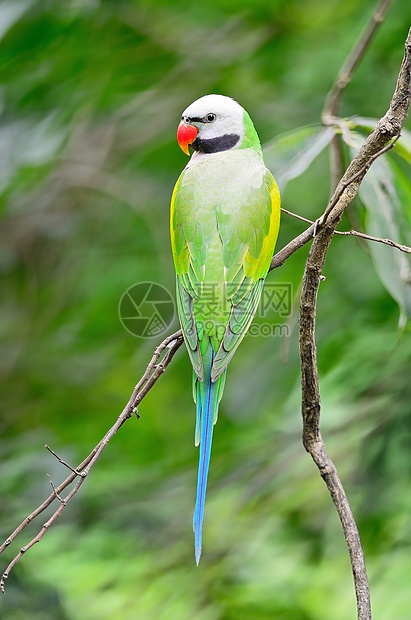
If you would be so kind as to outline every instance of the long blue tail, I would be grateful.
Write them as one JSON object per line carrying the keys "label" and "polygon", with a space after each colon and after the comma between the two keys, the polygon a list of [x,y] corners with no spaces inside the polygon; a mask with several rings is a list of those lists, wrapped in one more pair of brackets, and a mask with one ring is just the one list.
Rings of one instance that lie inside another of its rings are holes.
{"label": "long blue tail", "polygon": [[195,378],[195,398],[197,406],[195,441],[196,445],[200,444],[199,463],[197,485],[197,494],[193,522],[193,529],[195,536],[195,552],[196,564],[198,565],[200,560],[202,549],[202,528],[204,516],[204,510],[212,440],[213,428],[218,416],[218,406],[221,399],[225,381],[225,373],[214,382],[211,381],[211,369],[215,354],[210,344],[206,353],[203,357],[203,362],[204,378],[202,382]]}

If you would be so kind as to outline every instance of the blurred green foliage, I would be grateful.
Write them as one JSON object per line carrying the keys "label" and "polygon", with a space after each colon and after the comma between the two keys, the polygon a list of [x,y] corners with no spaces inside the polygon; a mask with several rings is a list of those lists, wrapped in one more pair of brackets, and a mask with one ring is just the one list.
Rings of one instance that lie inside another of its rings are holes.
{"label": "blurred green foliage", "polygon": [[[0,169],[1,372],[0,529],[2,540],[49,492],[48,472],[56,485],[67,473],[42,447],[46,442],[73,465],[82,460],[118,416],[159,339],[139,340],[123,330],[116,311],[123,291],[136,282],[155,281],[173,291],[174,275],[168,236],[168,208],[173,185],[186,160],[176,144],[175,131],[182,110],[200,95],[215,91],[235,97],[250,112],[263,142],[297,127],[318,123],[324,98],[341,64],[372,11],[372,0],[288,1],[201,0],[194,2],[147,0],[10,0],[0,3],[1,66]],[[232,362],[214,440],[205,521],[203,558],[195,567],[191,527],[198,456],[193,444],[194,424],[190,365],[183,348],[140,408],[141,419],[129,421],[111,442],[83,488],[42,542],[26,555],[9,578],[0,609],[3,620],[192,620],[345,620],[356,616],[350,567],[338,519],[323,484],[301,444],[299,368],[295,313],[288,338],[247,337]],[[411,344],[407,327],[398,332],[399,308],[377,276],[372,256],[354,238],[335,238],[327,259],[319,298],[318,345],[325,440],[340,472],[357,517],[367,559],[376,620],[408,620],[410,604],[411,486]],[[396,1],[344,97],[343,114],[379,117],[385,112],[395,83],[411,13],[410,2]],[[329,193],[328,160],[324,151],[298,179],[289,182],[283,194],[284,206],[311,219],[322,213]],[[296,304],[307,248],[303,249],[269,277],[275,282],[292,283]],[[302,230],[302,224],[284,215],[278,248]],[[38,529],[35,523],[2,556],[3,566]],[[358,200],[344,224],[365,219]],[[405,204],[405,220],[409,222],[410,204]]]}

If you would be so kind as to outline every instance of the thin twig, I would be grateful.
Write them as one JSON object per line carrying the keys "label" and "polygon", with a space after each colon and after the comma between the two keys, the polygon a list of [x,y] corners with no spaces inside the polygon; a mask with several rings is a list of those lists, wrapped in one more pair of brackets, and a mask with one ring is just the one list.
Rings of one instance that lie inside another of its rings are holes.
{"label": "thin twig", "polygon": [[295,213],[288,210],[283,207],[281,207],[281,211],[286,214],[294,218],[309,224],[313,224],[315,223],[311,220],[300,215]]}
{"label": "thin twig", "polygon": [[375,9],[371,18],[342,66],[334,83],[327,96],[324,108],[322,114],[322,122],[325,124],[333,124],[333,117],[338,117],[338,108],[341,95],[343,91],[349,83],[355,70],[366,52],[378,28],[381,24],[392,0],[380,0]]}
{"label": "thin twig", "polygon": [[49,479],[50,484],[57,499],[63,504],[65,503],[65,501],[58,493],[51,477],[48,473],[47,476]]}
{"label": "thin twig", "polygon": [[[328,217],[337,203],[344,194],[346,206],[348,206],[357,192],[362,179],[375,159],[388,150],[393,147],[398,136],[392,136],[392,142],[379,149],[377,153],[373,153],[368,159],[365,159],[364,154],[361,148],[338,185],[324,212],[317,221],[312,224],[304,231],[292,240],[272,257],[268,272],[283,265],[288,258],[316,236],[327,224]],[[356,169],[347,177],[347,173],[353,168]],[[358,161],[362,161],[362,165],[358,168]],[[369,139],[373,135],[374,131],[370,134]]]}
{"label": "thin twig", "polygon": [[374,242],[381,243],[390,246],[403,252],[411,254],[411,247],[395,242],[388,238],[381,238],[375,237],[352,229],[348,231],[335,231],[335,234],[346,236],[353,236],[368,240]]}
{"label": "thin twig", "polygon": [[45,448],[63,465],[77,475],[82,475],[80,471],[79,470],[74,468],[60,457],[57,453],[48,446],[48,444],[45,444]]}
{"label": "thin twig", "polygon": [[[69,468],[72,472],[57,488],[50,479],[53,492],[38,508],[28,515],[0,547],[0,555],[20,533],[56,499],[60,502],[59,506],[33,539],[23,547],[6,568],[0,581],[0,591],[5,593],[5,581],[13,568],[27,551],[42,539],[49,528],[60,515],[77,492],[96,463],[107,444],[124,423],[133,413],[146,395],[167,368],[175,354],[182,344],[183,340],[181,329],[166,338],[155,350],[145,372],[135,387],[127,404],[113,426],[107,432],[103,438],[87,457],[74,469],[64,461],[51,448],[46,447],[60,463]],[[78,479],[75,485],[65,498],[61,498],[61,492],[73,483],[76,478]],[[166,351],[160,363],[158,363],[161,356],[166,349]]]}
{"label": "thin twig", "polygon": [[270,263],[269,272],[276,268],[282,266],[289,257],[310,241],[312,241],[316,227],[315,222],[299,235],[290,241],[289,243],[276,253],[274,255]]}
{"label": "thin twig", "polygon": [[[339,125],[338,112],[341,95],[351,80],[353,74],[369,47],[377,31],[383,20],[392,0],[380,0],[374,11],[372,16],[340,70],[334,83],[326,97],[324,106],[321,117],[323,124],[328,125]],[[336,131],[330,143],[330,180],[331,192],[334,192],[338,182],[343,173],[343,161],[340,134],[339,136]]]}
{"label": "thin twig", "polygon": [[[319,468],[337,507],[349,548],[355,580],[360,620],[371,619],[370,610],[368,616],[369,594],[362,551],[354,519],[336,470],[325,450],[319,428],[319,408],[318,374],[315,355],[315,318],[316,298],[322,267],[329,244],[343,211],[355,195],[363,177],[374,159],[391,146],[387,144],[389,140],[398,136],[408,110],[410,91],[409,87],[411,40],[411,30],[406,43],[406,54],[390,109],[374,130],[356,156],[337,187],[334,195],[320,221],[313,224],[273,257],[270,270],[282,264],[289,256],[315,237],[307,262],[300,314],[300,320],[303,397],[304,444]],[[59,506],[33,539],[23,547],[8,566],[0,582],[0,588],[4,593],[4,584],[11,570],[28,550],[43,538],[46,532],[77,492],[110,440],[124,423],[137,409],[138,405],[166,369],[183,341],[182,335],[180,330],[165,339],[155,350],[145,372],[134,389],[129,401],[115,423],[89,455],[74,470],[48,447],[50,452],[65,466],[71,470],[71,474],[57,487],[51,482],[53,493],[17,527],[0,548],[0,553],[39,515],[56,499],[60,502]],[[77,479],[77,483],[64,499],[59,494]],[[317,252],[319,261],[313,260]],[[162,360],[158,362],[164,352]]]}
{"label": "thin twig", "polygon": [[[323,226],[332,210],[339,200],[346,188],[353,185],[354,182],[359,179],[360,183],[373,162],[384,153],[393,148],[400,136],[400,132],[399,134],[393,136],[390,142],[374,153],[366,160],[363,163],[351,176],[347,176],[347,173],[342,178],[329,202],[328,206],[316,225]],[[347,172],[351,169],[351,167],[356,168],[353,164],[357,158],[354,158]],[[349,201],[350,204],[352,202],[352,198]]]}
{"label": "thin twig", "polygon": [[[348,231],[343,231],[335,230],[334,233],[335,235],[348,236],[353,236],[357,237],[374,242],[376,242],[391,246],[392,247],[406,253],[411,253],[411,247],[395,242],[393,240],[386,238],[380,238],[373,236],[352,229]],[[309,224],[315,224],[313,221],[298,214],[292,212],[284,208],[281,208],[282,212],[294,218]]]}
{"label": "thin twig", "polygon": [[318,371],[316,355],[315,332],[317,295],[323,266],[332,237],[345,209],[352,201],[371,162],[388,148],[390,140],[399,135],[408,113],[411,97],[411,28],[405,43],[405,54],[389,109],[357,153],[340,182],[322,218],[324,224],[316,236],[310,249],[304,273],[300,307],[300,348],[302,385],[303,444],[312,457],[326,484],[334,503],[341,522],[349,553],[353,573],[357,602],[358,620],[371,620],[371,608],[369,587],[363,552],[357,526],[347,498],[336,469],[326,450],[320,431],[320,397]]}

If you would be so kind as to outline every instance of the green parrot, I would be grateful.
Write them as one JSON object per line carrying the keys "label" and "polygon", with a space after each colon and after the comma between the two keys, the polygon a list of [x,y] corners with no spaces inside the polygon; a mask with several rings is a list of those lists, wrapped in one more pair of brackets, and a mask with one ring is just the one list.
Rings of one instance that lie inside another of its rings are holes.
{"label": "green parrot", "polygon": [[202,527],[213,430],[224,388],[227,366],[245,335],[254,317],[274,250],[280,224],[280,197],[278,187],[272,175],[265,167],[258,135],[248,114],[234,99],[212,93],[198,99],[184,111],[177,132],[178,144],[187,155],[193,150],[191,158],[176,183],[172,197],[170,222],[172,251],[176,273],[177,308],[184,339],[193,368],[193,394],[196,405],[195,445],[200,447],[196,502],[193,523],[195,538],[195,558],[198,566],[202,549]]}

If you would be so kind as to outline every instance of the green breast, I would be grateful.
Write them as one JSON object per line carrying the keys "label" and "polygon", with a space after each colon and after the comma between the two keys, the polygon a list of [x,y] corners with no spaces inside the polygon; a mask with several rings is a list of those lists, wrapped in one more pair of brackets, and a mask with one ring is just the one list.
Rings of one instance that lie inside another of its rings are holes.
{"label": "green breast", "polygon": [[[272,178],[265,168],[261,155],[251,149],[240,149],[209,155],[196,154],[180,177],[175,194],[171,220],[173,251],[177,274],[182,278],[183,284],[194,298],[194,313],[199,339],[205,334],[211,337],[214,348],[219,347],[231,314],[235,291],[244,280],[250,280],[250,287],[254,281],[243,272],[251,262],[258,265],[265,239],[269,233],[272,208],[270,189]],[[256,273],[255,282],[260,276]],[[246,285],[244,293],[250,288]]]}

